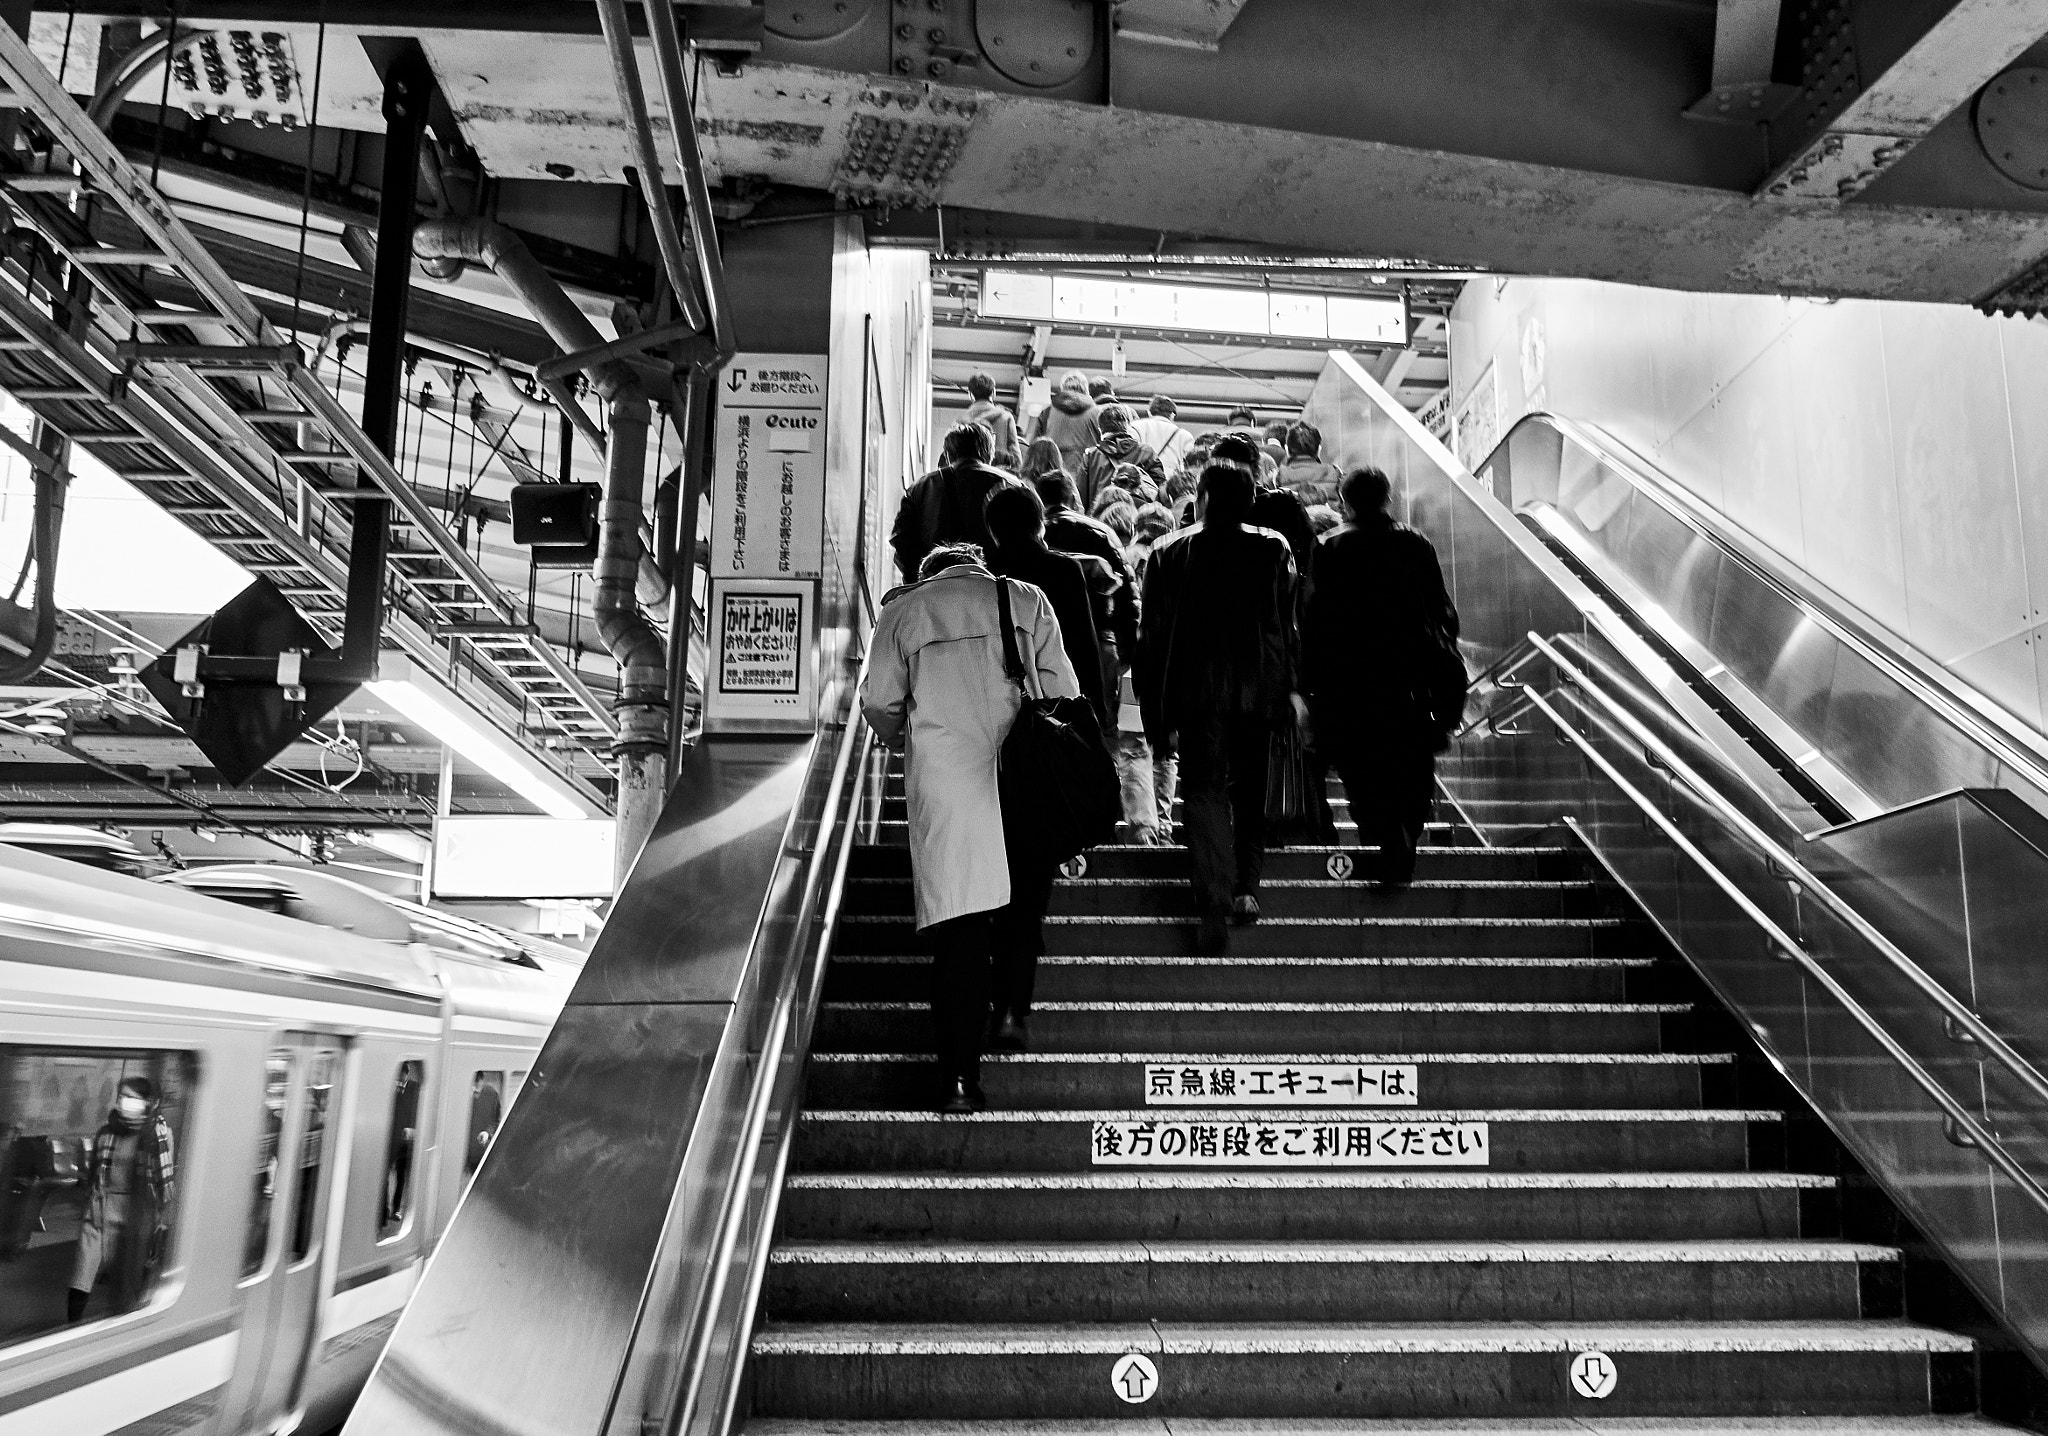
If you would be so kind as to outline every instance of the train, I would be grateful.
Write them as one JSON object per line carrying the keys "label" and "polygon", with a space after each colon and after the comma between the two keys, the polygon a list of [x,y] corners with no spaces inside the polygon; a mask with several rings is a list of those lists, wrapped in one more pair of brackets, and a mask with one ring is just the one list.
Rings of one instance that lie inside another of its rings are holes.
{"label": "train", "polygon": [[317,871],[250,864],[193,870],[152,880],[0,845],[0,1436],[208,1436],[327,1431],[343,1420],[572,986],[581,954],[378,895]]}

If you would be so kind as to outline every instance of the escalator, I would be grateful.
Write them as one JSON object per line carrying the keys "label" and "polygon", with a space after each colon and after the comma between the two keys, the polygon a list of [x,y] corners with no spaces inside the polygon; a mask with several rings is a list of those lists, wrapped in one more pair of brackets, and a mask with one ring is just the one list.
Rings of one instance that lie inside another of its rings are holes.
{"label": "escalator", "polygon": [[408,1310],[355,1419],[373,1431],[660,1433],[954,1431],[974,1422],[1390,1423],[1455,1417],[1487,1430],[1606,1418],[1671,1420],[1680,1429],[1947,1431],[2036,1418],[2048,1337],[2048,1223],[2028,901],[2048,887],[2035,744],[1691,512],[1602,437],[1552,419],[1516,429],[1475,479],[1356,367],[1335,355],[1310,410],[1341,461],[1385,466],[1445,559],[1477,682],[1413,889],[1387,896],[1354,881],[1350,844],[1275,853],[1262,918],[1220,958],[1195,957],[1183,849],[1110,845],[1076,864],[1057,885],[1030,1051],[989,1062],[985,1114],[931,1115],[922,1005],[929,966],[911,932],[900,771],[849,711],[858,644],[828,656],[828,721],[812,740],[707,741],[693,758],[571,1004]]}

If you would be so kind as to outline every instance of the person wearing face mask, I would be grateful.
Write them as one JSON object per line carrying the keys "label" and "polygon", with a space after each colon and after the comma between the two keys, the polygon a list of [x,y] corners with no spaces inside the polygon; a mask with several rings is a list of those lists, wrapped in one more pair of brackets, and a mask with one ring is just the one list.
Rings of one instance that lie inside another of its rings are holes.
{"label": "person wearing face mask", "polygon": [[112,1287],[112,1314],[140,1307],[164,1258],[176,1173],[174,1139],[168,1122],[157,1107],[155,1086],[149,1079],[138,1076],[123,1079],[107,1122],[96,1132],[87,1162],[85,1210],[67,1300],[67,1320],[82,1321],[95,1286],[104,1278]]}

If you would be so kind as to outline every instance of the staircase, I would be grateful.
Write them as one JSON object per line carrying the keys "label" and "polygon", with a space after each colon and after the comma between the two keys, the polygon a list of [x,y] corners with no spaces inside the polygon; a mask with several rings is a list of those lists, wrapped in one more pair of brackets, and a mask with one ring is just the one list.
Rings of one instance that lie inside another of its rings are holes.
{"label": "staircase", "polygon": [[1436,825],[1411,890],[1388,896],[1330,875],[1341,849],[1285,849],[1270,855],[1260,924],[1235,931],[1227,957],[1195,958],[1184,849],[1104,847],[1055,890],[1029,1053],[984,1062],[989,1111],[969,1119],[933,1115],[925,1004],[928,964],[913,933],[908,863],[899,820],[855,856],[753,1346],[753,1433],[867,1431],[862,1423],[1125,1420],[1134,1431],[1189,1417],[1244,1431],[1293,1417],[1386,1431],[1403,1419],[1462,1418],[1478,1429],[1614,1417],[1682,1417],[1681,1430],[1976,1430],[1977,1355],[1970,1339],[1905,1320],[1901,1251],[1844,1239],[1837,1179],[1798,1169],[1801,1152],[1831,1164],[1833,1147],[1659,936],[1598,882],[1577,849],[1458,846]]}

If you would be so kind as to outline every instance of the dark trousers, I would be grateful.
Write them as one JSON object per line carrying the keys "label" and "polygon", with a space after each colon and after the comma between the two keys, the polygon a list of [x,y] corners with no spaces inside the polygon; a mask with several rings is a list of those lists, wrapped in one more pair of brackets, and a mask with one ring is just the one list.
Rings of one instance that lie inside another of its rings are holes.
{"label": "dark trousers", "polygon": [[992,1011],[1026,1017],[1031,1007],[1037,960],[1044,952],[1042,923],[1055,874],[1051,866],[1022,873],[1011,863],[1012,900],[1001,908],[959,916],[932,925],[924,931],[934,952],[931,1003],[935,1052],[943,1077],[978,1082],[979,1062]]}
{"label": "dark trousers", "polygon": [[1264,865],[1266,830],[1266,783],[1272,725],[1266,717],[1218,712],[1179,730],[1180,789],[1186,842],[1190,852],[1196,908],[1205,915],[1228,910],[1233,896],[1256,893]]}
{"label": "dark trousers", "polygon": [[1378,848],[1380,854],[1370,873],[1381,882],[1406,882],[1413,879],[1418,848],[1432,804],[1435,762],[1429,748],[1410,742],[1352,743],[1335,760],[1362,844]]}

